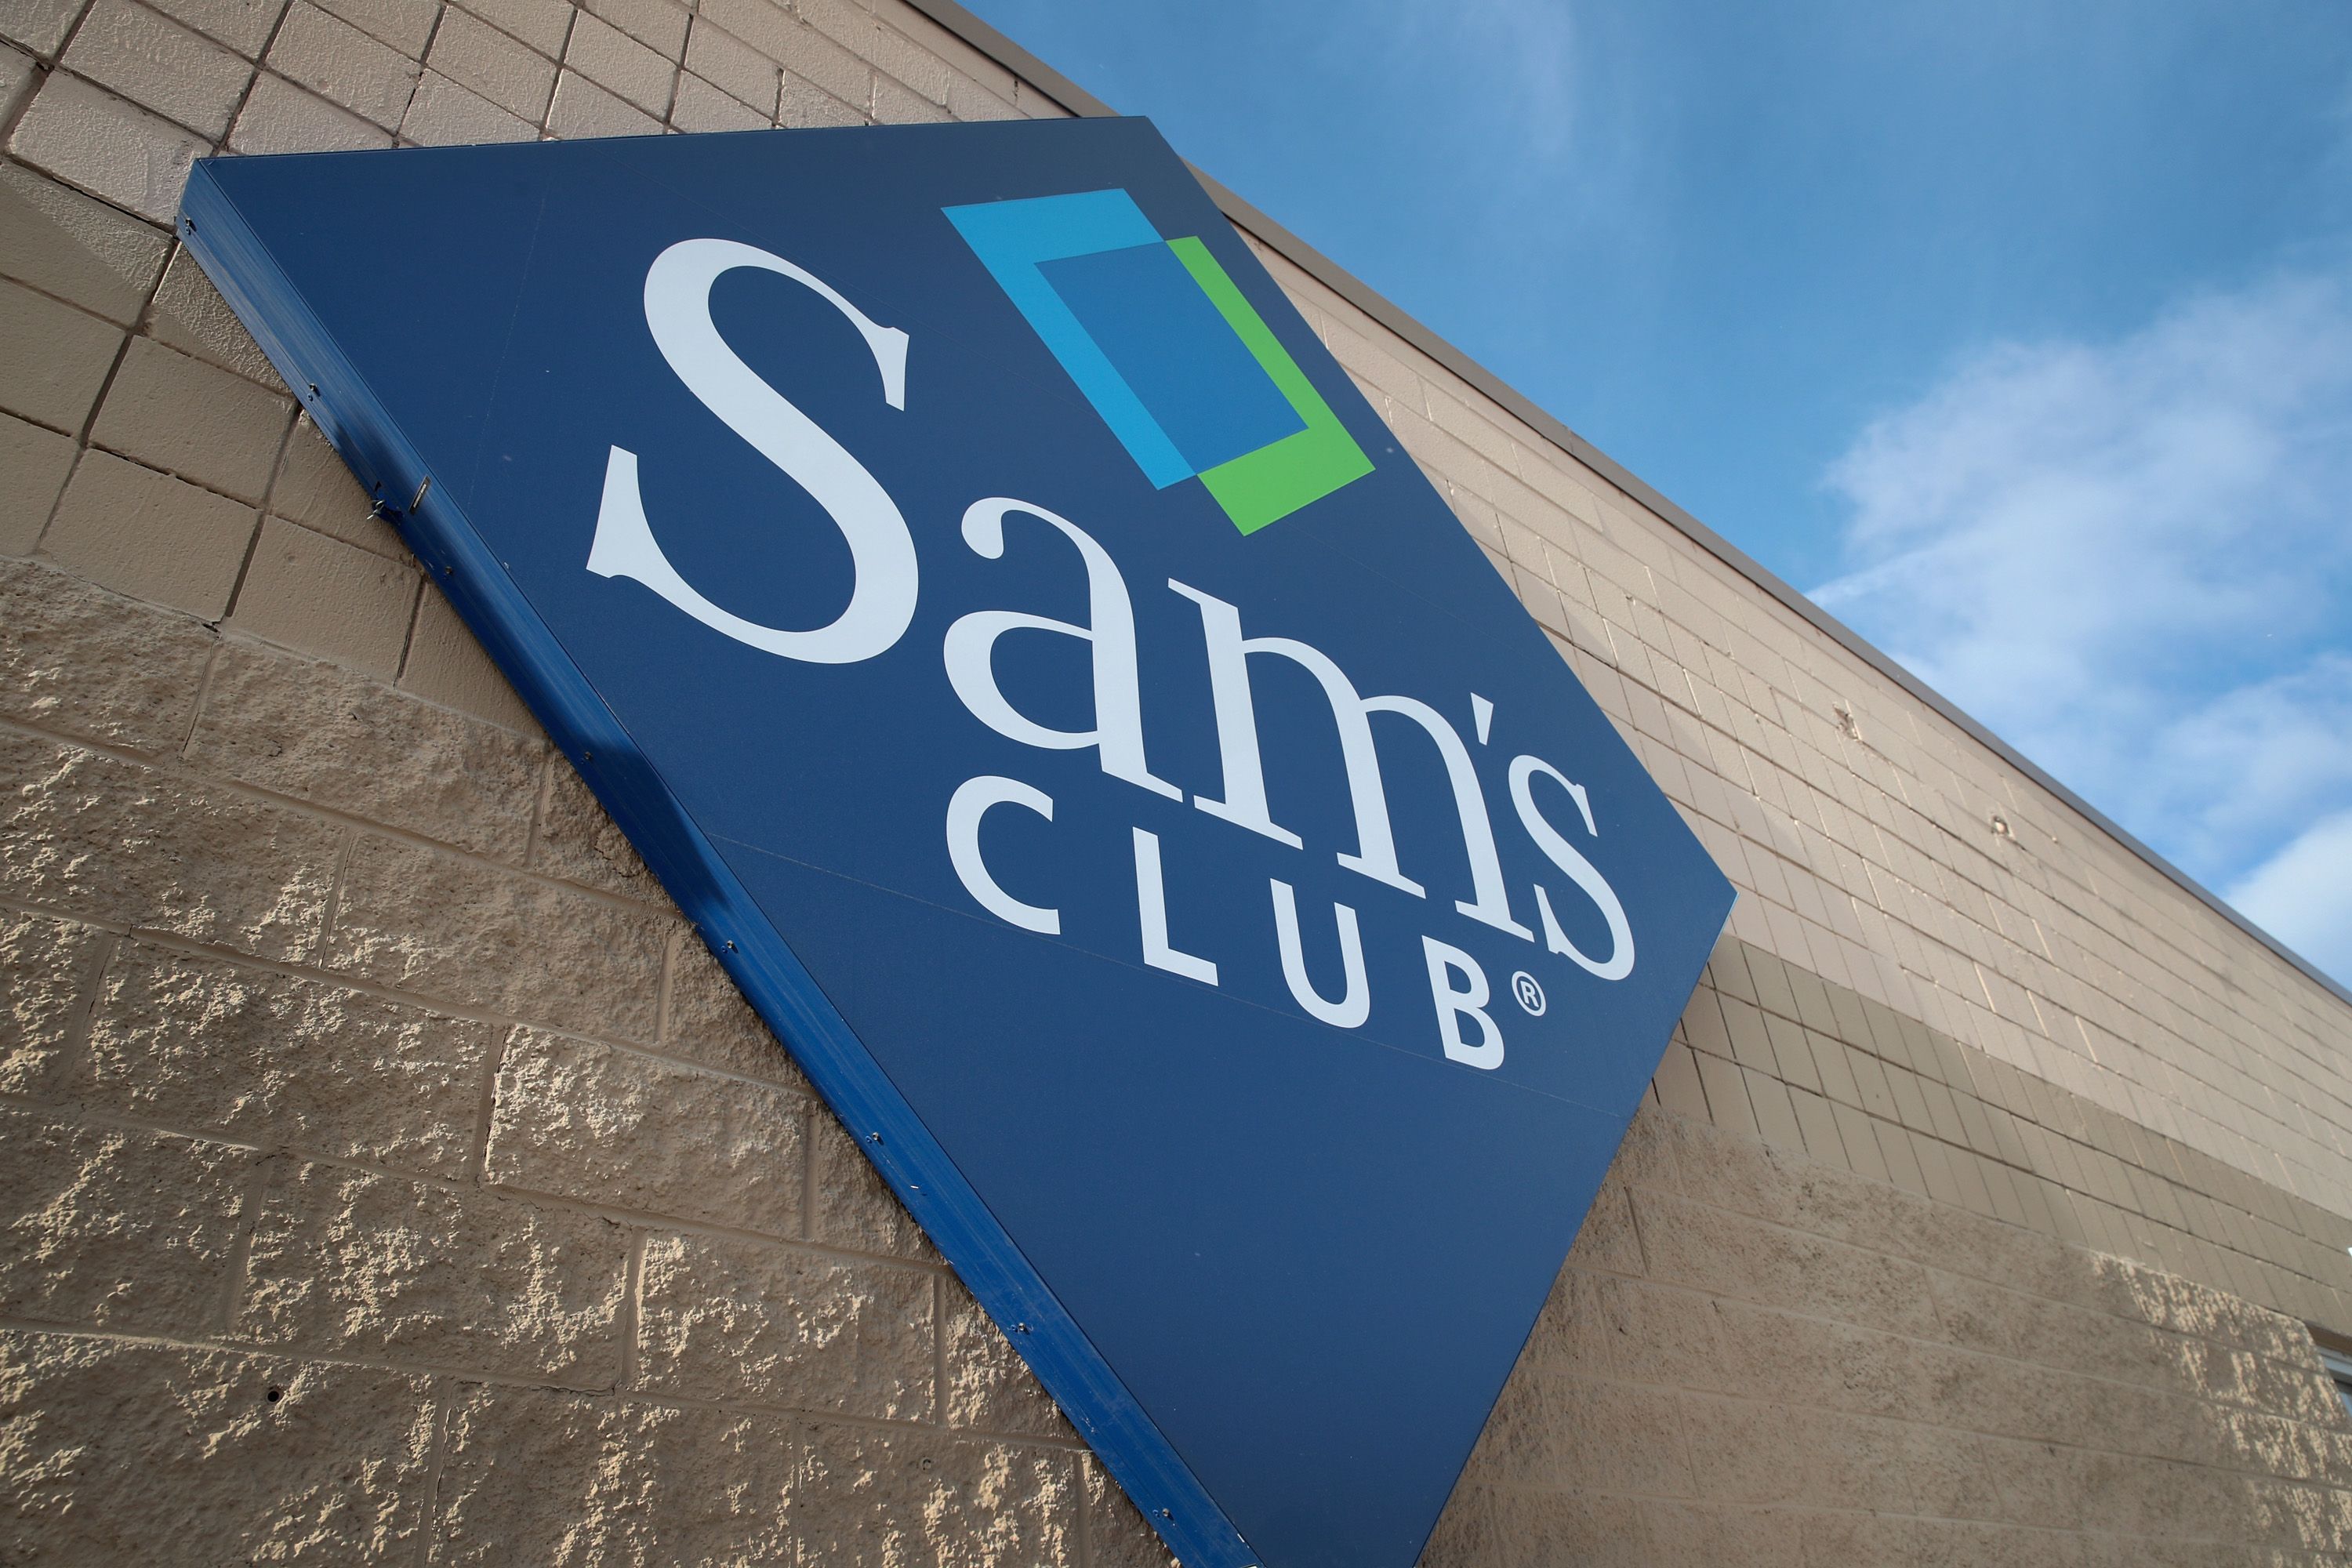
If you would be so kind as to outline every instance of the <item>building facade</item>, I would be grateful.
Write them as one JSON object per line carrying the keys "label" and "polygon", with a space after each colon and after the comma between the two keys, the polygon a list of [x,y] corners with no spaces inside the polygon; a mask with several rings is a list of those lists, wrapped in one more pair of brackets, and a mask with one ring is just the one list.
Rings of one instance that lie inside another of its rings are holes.
{"label": "building facade", "polygon": [[[1156,1563],[1166,1554],[810,1090],[297,406],[170,230],[190,161],[207,154],[1102,111],[1086,94],[949,4],[839,0],[0,0],[0,934],[10,1000],[0,1070],[0,1557],[9,1562]],[[1729,929],[1424,1561],[1433,1563],[2301,1564],[2352,1560],[2352,1426],[2322,1354],[2352,1332],[2352,1004],[1742,556],[1241,202],[1225,208],[1741,889]]]}

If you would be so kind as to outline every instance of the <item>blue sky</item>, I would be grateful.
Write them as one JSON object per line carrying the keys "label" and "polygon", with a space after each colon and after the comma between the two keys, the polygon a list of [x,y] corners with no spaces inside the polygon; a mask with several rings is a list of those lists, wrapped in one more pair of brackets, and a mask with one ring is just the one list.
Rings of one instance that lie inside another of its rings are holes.
{"label": "blue sky", "polygon": [[2339,1],[1871,5],[1357,0],[975,0],[980,15],[1122,111],[1150,114],[1179,149],[1832,610],[2315,963],[2352,980],[2352,9]]}

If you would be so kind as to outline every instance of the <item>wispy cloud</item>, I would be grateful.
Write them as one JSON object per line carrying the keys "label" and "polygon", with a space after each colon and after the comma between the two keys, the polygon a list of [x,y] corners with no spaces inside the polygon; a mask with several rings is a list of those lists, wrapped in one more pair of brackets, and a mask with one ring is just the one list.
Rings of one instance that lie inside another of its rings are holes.
{"label": "wispy cloud", "polygon": [[1851,507],[1847,574],[1816,591],[1818,597],[2088,798],[2209,882],[2231,889],[2254,919],[2351,975],[2352,842],[2352,289],[2342,276],[2302,274],[2190,300],[2118,341],[2003,344],[1972,357],[1916,402],[1872,423],[1827,476]]}

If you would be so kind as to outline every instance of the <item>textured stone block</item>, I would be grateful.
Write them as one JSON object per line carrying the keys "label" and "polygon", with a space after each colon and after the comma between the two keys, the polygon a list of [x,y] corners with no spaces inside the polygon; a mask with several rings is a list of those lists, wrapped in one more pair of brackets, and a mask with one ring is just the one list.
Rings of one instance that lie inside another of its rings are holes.
{"label": "textured stone block", "polygon": [[1681,1412],[1673,1395],[1661,1391],[1580,1378],[1545,1370],[1522,1368],[1510,1378],[1489,1419],[1473,1460],[1491,1479],[1505,1485],[1557,1488],[1571,1483],[1604,1490],[1673,1496],[1693,1496],[1694,1485],[1681,1426]]}
{"label": "textured stone block", "polygon": [[232,644],[222,648],[185,751],[190,761],[209,772],[490,855],[520,861],[524,853],[544,757],[538,742],[396,693],[333,667]]}
{"label": "textured stone block", "polygon": [[766,128],[771,124],[771,114],[750,108],[728,93],[689,73],[681,73],[668,119],[673,128],[688,132],[729,132]]}
{"label": "textured stone block", "polygon": [[1613,1180],[1601,1187],[1581,1225],[1570,1256],[1579,1267],[1602,1269],[1617,1273],[1637,1275],[1645,1272],[1643,1253],[1626,1188]]}
{"label": "textured stone block", "polygon": [[[1726,1509],[1653,1498],[1639,1502],[1643,1533],[1655,1562],[1679,1563],[1738,1563],[1743,1568],[1801,1568],[1809,1559],[1799,1514],[1768,1510]],[[1854,1562],[1921,1562],[1937,1559],[1898,1555],[1854,1558]],[[1826,1563],[1840,1560],[1818,1555],[1809,1560]],[[1990,1561],[1987,1559],[1942,1559],[1946,1561]]]}
{"label": "textured stone block", "polygon": [[9,342],[11,352],[0,361],[0,408],[69,434],[79,434],[114,363],[124,334],[108,322],[13,284],[0,283],[0,334]]}
{"label": "textured stone block", "polygon": [[0,884],[12,897],[121,923],[156,929],[276,960],[301,955],[317,939],[341,829],[290,809],[200,786],[192,781],[58,743],[0,732],[0,833],[10,847],[0,862]]}
{"label": "textured stone block", "polygon": [[688,931],[677,937],[670,961],[667,1007],[661,1037],[664,1052],[814,1094],[789,1056],[700,940]]}
{"label": "textured stone block", "polygon": [[563,140],[658,133],[662,128],[659,121],[641,110],[568,68],[561,75],[546,123],[550,133]]}
{"label": "textured stone block", "polygon": [[[656,118],[667,115],[677,69],[675,53],[666,55],[592,15],[584,14],[575,21],[565,54],[565,65]],[[679,13],[681,37],[684,13]]]}
{"label": "textured stone block", "polygon": [[663,933],[656,918],[593,896],[404,843],[367,836],[357,842],[349,858],[334,929],[324,946],[325,963],[375,982],[494,1010],[514,1018],[621,1038],[652,1038]]}
{"label": "textured stone block", "polygon": [[603,1219],[467,1189],[456,1190],[324,1164],[289,1162],[273,1173],[255,1221],[247,1286],[233,1331],[256,1342],[340,1354],[419,1361],[593,1386],[610,1386],[620,1372],[620,1323],[627,1241],[621,1227]]}
{"label": "textured stone block", "polygon": [[486,1156],[487,1181],[604,1205],[780,1236],[802,1233],[806,1104],[771,1088],[602,1045],[517,1029],[500,1063]]}
{"label": "textured stone block", "polygon": [[168,223],[174,215],[193,161],[212,149],[201,137],[75,77],[52,72],[17,124],[8,147],[19,159],[155,223]]}
{"label": "textured stone block", "polygon": [[413,559],[404,543],[386,522],[372,515],[373,502],[334,449],[306,414],[298,416],[269,491],[268,512],[388,558],[405,562]]}
{"label": "textured stone block", "polygon": [[468,0],[463,8],[551,59],[560,57],[577,7],[564,0]]}
{"label": "textured stone block", "polygon": [[244,154],[257,154],[362,150],[390,146],[394,140],[392,132],[267,69],[259,74],[229,138],[229,151]]}
{"label": "textured stone block", "polygon": [[388,558],[276,518],[265,519],[230,616],[230,624],[241,631],[388,681],[397,675],[418,591],[419,574],[406,562]]}
{"label": "textured stone block", "polygon": [[958,1280],[942,1277],[942,1400],[944,1418],[949,1425],[1001,1434],[1046,1436],[1075,1442],[1077,1437],[1006,1336]]}
{"label": "textured stone block", "polygon": [[399,132],[404,140],[428,146],[457,145],[537,140],[539,128],[436,71],[428,69],[424,75]]}
{"label": "textured stone block", "polygon": [[53,56],[63,42],[82,5],[60,0],[0,0],[0,36],[39,56]]}
{"label": "textured stone block", "polygon": [[1636,1193],[1633,1203],[1652,1277],[1667,1282],[1736,1294],[1769,1304],[1924,1337],[1939,1332],[1928,1272],[1912,1262],[1774,1226],[1659,1193]]}
{"label": "textured stone block", "polygon": [[192,1335],[209,1331],[222,1311],[235,1234],[243,1215],[243,1187],[251,1155],[241,1149],[142,1130],[76,1126],[32,1110],[0,1106],[0,1217],[8,1244],[0,1249],[0,1310],[12,1318]]}
{"label": "textured stone block", "polygon": [[773,117],[781,75],[775,62],[719,27],[705,16],[697,16],[687,41],[685,59],[686,70],[705,79],[768,118]]}
{"label": "textured stone block", "polygon": [[279,27],[266,60],[271,71],[387,132],[399,125],[421,73],[414,58],[372,37],[350,23],[304,0],[296,0]]}
{"label": "textured stone block", "polygon": [[321,8],[380,40],[404,57],[413,59],[422,56],[433,33],[439,8],[437,0],[320,0]]}
{"label": "textured stone block", "polygon": [[146,331],[157,341],[281,393],[284,386],[268,360],[187,249],[175,248],[155,296]]}
{"label": "textured stone block", "polygon": [[24,282],[125,326],[135,323],[163,266],[170,243],[164,236],[117,209],[19,166],[0,164],[0,275]]}
{"label": "textured stone block", "polygon": [[156,0],[155,8],[248,58],[258,58],[285,8],[288,0]]}
{"label": "textured stone block", "polygon": [[62,63],[68,68],[215,142],[225,133],[252,75],[252,65],[229,50],[131,0],[98,0],[79,28]]}
{"label": "textured stone block", "polygon": [[510,114],[536,125],[545,121],[557,70],[555,63],[463,11],[453,11],[446,15],[427,58],[428,66]]}
{"label": "textured stone block", "polygon": [[565,758],[556,753],[532,846],[531,865],[544,873],[625,897],[661,900],[660,889],[626,838]]}
{"label": "textured stone block", "polygon": [[877,75],[873,81],[873,119],[878,124],[944,123],[950,118],[947,110],[922,95],[905,87],[890,77]]}
{"label": "textured stone block", "polygon": [[287,397],[143,337],[132,339],[91,430],[92,442],[151,468],[162,469],[245,501],[258,504],[276,467],[292,411]]}
{"label": "textured stone block", "polygon": [[121,594],[215,621],[225,613],[259,518],[250,506],[94,449],[84,454],[44,536],[43,552],[60,564]]}
{"label": "textured stone block", "polygon": [[812,1425],[805,1440],[805,1459],[793,1507],[799,1562],[877,1568],[901,1563],[1023,1565],[1072,1563],[1078,1561],[1076,1457],[1066,1450],[952,1438],[919,1430]]}
{"label": "textured stone block", "polygon": [[785,1246],[710,1237],[656,1235],[646,1242],[640,1285],[639,1381],[648,1393],[900,1420],[929,1420],[934,1413],[934,1275],[926,1269],[880,1263],[852,1262]]}
{"label": "textured stone block", "polygon": [[439,1566],[598,1562],[735,1563],[792,1562],[796,1482],[803,1466],[800,1423],[787,1417],[675,1408],[520,1388],[467,1387],[450,1415],[429,1562]]}
{"label": "textured stone block", "polygon": [[917,1224],[829,1109],[815,1106],[810,1117],[814,1220],[813,1239],[845,1249],[936,1263],[940,1258]]}
{"label": "textured stone block", "polygon": [[[1755,1397],[1811,1405],[1857,1415],[1914,1419],[1926,1419],[1931,1405],[1942,1420],[1981,1414],[2000,1367],[1977,1358],[1933,1355],[1916,1342],[1854,1325],[1817,1320],[1733,1301],[1718,1301],[1715,1316],[1728,1377]],[[1939,1370],[1952,1374],[1948,1386],[1937,1383]]]}
{"label": "textured stone block", "polygon": [[[1651,1568],[1642,1521],[1635,1501],[1578,1491],[1563,1493],[1489,1492],[1467,1487],[1458,1489],[1423,1562],[1425,1568],[1454,1568],[1457,1565],[1501,1563],[1573,1563],[1579,1568]],[[1464,1512],[1458,1523],[1454,1510],[1458,1505]]]}
{"label": "textured stone block", "polygon": [[184,737],[216,635],[197,622],[126,601],[66,574],[31,563],[0,563],[0,713],[52,731],[96,739],[119,747],[152,752],[177,749]]}
{"label": "textured stone block", "polygon": [[1571,1263],[1557,1277],[1520,1357],[1523,1363],[1588,1377],[1615,1377],[1618,1373],[1618,1344],[1626,1332],[1619,1305],[1621,1281],[1609,1276],[1589,1271]]}
{"label": "textured stone block", "polygon": [[1087,1561],[1093,1568],[1174,1568],[1176,1562],[1114,1479],[1090,1453],[1078,1456],[1080,1487],[1086,1513]]}
{"label": "textured stone block", "polygon": [[112,946],[111,935],[86,926],[29,914],[0,914],[0,974],[6,975],[11,1005],[0,1016],[0,1092],[32,1099],[54,1098],[64,1073],[82,1001],[94,985],[96,968]]}
{"label": "textured stone block", "polygon": [[421,595],[400,680],[402,689],[538,739],[541,731],[525,704],[429,579]]}
{"label": "textured stone block", "polygon": [[633,39],[677,62],[681,58],[688,34],[691,8],[667,0],[583,0],[582,10],[622,31]]}
{"label": "textured stone block", "polygon": [[9,1433],[9,1463],[0,1467],[0,1552],[17,1563],[349,1563],[415,1561],[434,1425],[427,1378],[378,1369],[298,1364],[268,1357],[11,1331],[0,1336],[0,1426]]}
{"label": "textured stone block", "polygon": [[207,1129],[265,1146],[280,1146],[448,1178],[463,1177],[471,1160],[483,1078],[499,1031],[496,1026],[442,1016],[328,984],[131,942],[111,963],[94,1008],[87,1060],[76,1089],[86,1101],[174,1125]]}
{"label": "textured stone block", "polygon": [[864,109],[842,102],[812,84],[787,74],[782,79],[777,115],[779,125],[793,128],[859,125],[868,122]]}

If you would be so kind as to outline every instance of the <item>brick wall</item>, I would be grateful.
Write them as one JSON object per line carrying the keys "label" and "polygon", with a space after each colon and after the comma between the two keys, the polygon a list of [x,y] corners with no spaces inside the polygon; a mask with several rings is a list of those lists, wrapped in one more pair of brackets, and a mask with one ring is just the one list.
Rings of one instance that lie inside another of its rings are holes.
{"label": "brick wall", "polygon": [[[1132,1564],[1164,1561],[1136,1517],[856,1152],[319,437],[168,231],[189,161],[202,153],[1065,112],[1049,93],[898,0],[0,0],[0,946],[10,994],[0,1059],[0,1558],[12,1562],[729,1562]],[[1877,671],[1288,258],[1266,260],[1436,481],[1743,891],[1629,1145],[1432,1548],[1432,1563],[2309,1563],[2352,1534],[2352,1436],[2301,1322],[2352,1331],[2352,1012]]]}

